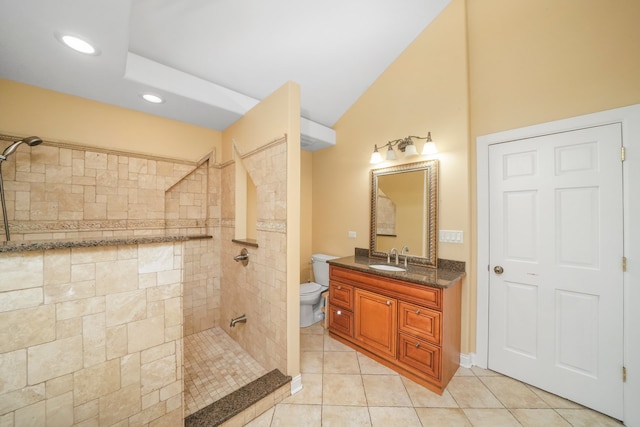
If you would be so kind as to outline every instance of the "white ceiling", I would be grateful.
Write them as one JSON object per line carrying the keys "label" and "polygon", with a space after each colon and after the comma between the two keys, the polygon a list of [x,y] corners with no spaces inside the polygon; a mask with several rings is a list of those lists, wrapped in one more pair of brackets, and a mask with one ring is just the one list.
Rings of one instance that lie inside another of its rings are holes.
{"label": "white ceiling", "polygon": [[[258,102],[288,81],[297,82],[301,88],[303,148],[316,149],[336,139],[331,127],[375,80],[440,12],[451,0],[72,0],[0,0],[0,77],[218,130],[224,130]],[[62,45],[55,37],[55,33],[68,33],[79,36],[99,47],[101,53],[98,57],[79,54]],[[165,104],[153,105],[142,101],[139,94],[150,90],[166,99]]]}

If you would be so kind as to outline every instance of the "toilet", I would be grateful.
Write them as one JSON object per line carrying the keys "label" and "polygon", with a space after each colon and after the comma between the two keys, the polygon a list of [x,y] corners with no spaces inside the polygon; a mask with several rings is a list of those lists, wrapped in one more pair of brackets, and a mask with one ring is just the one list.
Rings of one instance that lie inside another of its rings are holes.
{"label": "toilet", "polygon": [[315,282],[310,282],[301,284],[300,289],[300,327],[307,327],[323,319],[325,314],[322,312],[323,300],[320,295],[329,288],[329,265],[327,261],[339,257],[322,254],[314,254],[311,258]]}

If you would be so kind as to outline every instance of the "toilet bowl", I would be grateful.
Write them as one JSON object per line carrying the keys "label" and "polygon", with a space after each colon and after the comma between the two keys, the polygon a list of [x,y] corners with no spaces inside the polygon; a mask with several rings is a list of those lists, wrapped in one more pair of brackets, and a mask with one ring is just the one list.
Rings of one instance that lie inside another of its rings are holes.
{"label": "toilet bowl", "polygon": [[319,321],[323,320],[324,314],[322,310],[324,302],[320,295],[329,288],[329,265],[327,261],[338,257],[322,254],[314,254],[311,259],[312,263],[315,281],[301,284],[300,289],[300,327],[307,327],[312,325]]}

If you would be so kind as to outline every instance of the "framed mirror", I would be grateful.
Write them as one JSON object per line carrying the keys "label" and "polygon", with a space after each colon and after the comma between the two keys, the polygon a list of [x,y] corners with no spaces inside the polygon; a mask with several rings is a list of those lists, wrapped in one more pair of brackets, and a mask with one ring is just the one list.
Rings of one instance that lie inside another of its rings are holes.
{"label": "framed mirror", "polygon": [[411,263],[437,267],[437,242],[438,160],[430,160],[422,162],[406,164],[371,170],[371,195],[370,256],[385,257],[392,248],[396,248],[399,254],[404,245],[409,248],[409,259]]}

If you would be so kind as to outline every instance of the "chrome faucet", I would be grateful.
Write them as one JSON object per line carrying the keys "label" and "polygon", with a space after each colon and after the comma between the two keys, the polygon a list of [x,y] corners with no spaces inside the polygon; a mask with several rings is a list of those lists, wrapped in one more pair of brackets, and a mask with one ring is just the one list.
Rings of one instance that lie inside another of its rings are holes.
{"label": "chrome faucet", "polygon": [[404,264],[405,270],[407,267],[407,262],[408,256],[409,255],[405,254],[409,252],[409,248],[407,246],[403,246],[401,250],[401,255],[404,255]]}
{"label": "chrome faucet", "polygon": [[392,248],[389,252],[387,258],[387,262],[390,263],[390,258],[393,253],[395,256],[395,264],[398,265],[398,252],[396,248]]}

